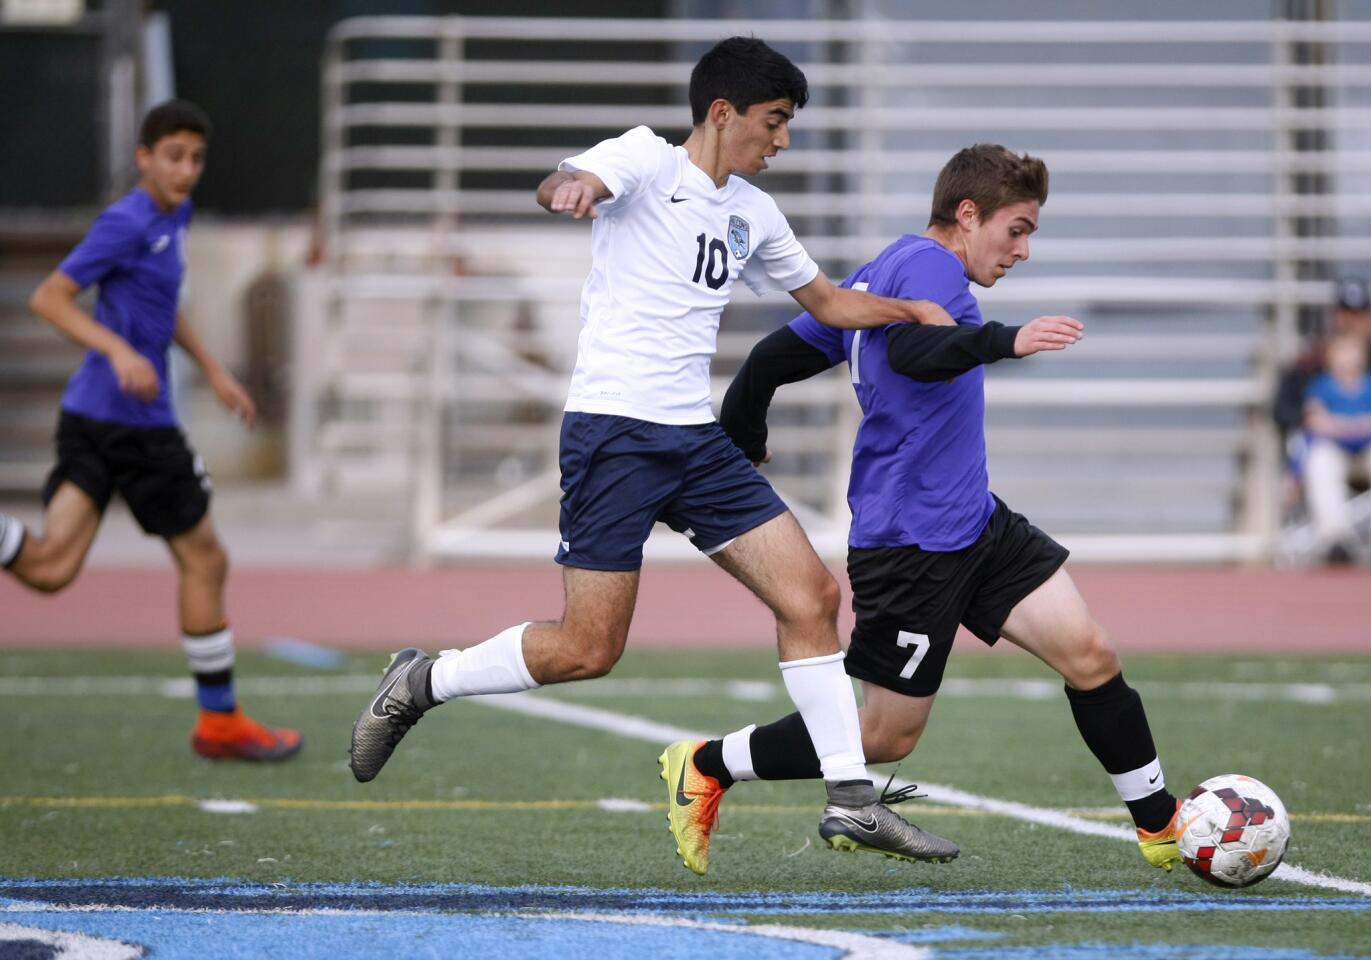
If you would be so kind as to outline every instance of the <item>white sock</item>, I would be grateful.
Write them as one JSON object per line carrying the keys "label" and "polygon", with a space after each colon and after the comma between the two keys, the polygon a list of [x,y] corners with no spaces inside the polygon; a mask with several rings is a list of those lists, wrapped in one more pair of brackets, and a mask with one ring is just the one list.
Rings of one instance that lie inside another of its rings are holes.
{"label": "white sock", "polygon": [[182,634],[181,642],[189,663],[190,671],[195,674],[215,673],[229,669],[234,665],[235,655],[232,630],[229,626],[210,634],[200,635]]}
{"label": "white sock", "polygon": [[844,653],[840,652],[830,655],[779,663],[787,692],[799,711],[816,750],[825,781],[872,780],[866,769],[856,702],[851,683],[843,667]]}
{"label": "white sock", "polygon": [[722,742],[722,758],[726,768],[735,781],[759,779],[754,771],[749,739],[756,727],[754,723],[742,729],[726,735]]}
{"label": "white sock", "polygon": [[1150,796],[1158,791],[1165,789],[1165,782],[1159,758],[1154,758],[1144,766],[1122,774],[1111,774],[1110,777],[1121,799],[1126,802],[1140,800]]}
{"label": "white sock", "polygon": [[0,512],[0,567],[6,567],[17,557],[25,538],[25,527],[17,518]]}
{"label": "white sock", "polygon": [[441,702],[458,697],[486,694],[516,692],[541,686],[530,675],[522,653],[522,638],[527,622],[507,629],[486,641],[464,650],[444,650],[433,665],[430,680],[435,702]]}

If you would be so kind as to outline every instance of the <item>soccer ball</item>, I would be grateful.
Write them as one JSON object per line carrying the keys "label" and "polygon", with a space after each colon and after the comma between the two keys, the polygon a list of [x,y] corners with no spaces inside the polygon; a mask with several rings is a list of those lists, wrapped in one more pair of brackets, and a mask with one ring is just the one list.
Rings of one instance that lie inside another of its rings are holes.
{"label": "soccer ball", "polygon": [[1195,874],[1218,886],[1245,887],[1257,883],[1273,872],[1283,859],[1290,837],[1289,819],[1283,803],[1274,791],[1255,778],[1234,774],[1225,774],[1208,779],[1195,788],[1182,803],[1177,816],[1177,843],[1184,861]]}

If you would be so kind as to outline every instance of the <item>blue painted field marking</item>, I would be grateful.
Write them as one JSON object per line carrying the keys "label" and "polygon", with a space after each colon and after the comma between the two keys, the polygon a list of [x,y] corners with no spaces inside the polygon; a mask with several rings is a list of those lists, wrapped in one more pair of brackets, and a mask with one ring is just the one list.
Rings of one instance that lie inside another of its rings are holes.
{"label": "blue painted field marking", "polygon": [[262,650],[274,658],[302,666],[328,670],[338,670],[346,663],[346,657],[342,652],[293,637],[270,637],[263,643]]}
{"label": "blue painted field marking", "polygon": [[0,878],[0,912],[31,908],[37,903],[76,907],[117,907],[137,909],[226,910],[331,909],[335,910],[477,912],[588,911],[687,916],[922,913],[947,914],[1204,912],[1371,912],[1371,902],[1364,898],[1267,896],[1239,891],[1217,894],[1154,890],[951,891],[918,888],[858,893],[824,892],[690,892],[666,890],[532,885],[504,887],[477,884],[285,883],[270,885],[237,881],[153,878],[86,880],[53,880]]}
{"label": "blue painted field marking", "polygon": [[[313,960],[371,960],[377,942],[404,945],[405,958],[444,960],[453,956],[497,956],[511,960],[537,960],[549,956],[593,956],[601,960],[635,960],[646,955],[662,960],[694,960],[704,952],[719,960],[938,960],[1036,960],[1047,955],[1059,960],[1188,960],[1197,955],[1230,955],[1234,945],[1191,945],[1090,943],[1038,945],[1030,947],[940,945],[949,942],[1000,938],[1004,935],[952,927],[900,932],[865,932],[700,921],[683,918],[619,914],[462,915],[409,912],[146,910],[89,908],[73,910],[13,910],[0,913],[0,956],[12,945],[35,957],[34,948],[74,934],[88,938],[77,955],[132,959],[149,954],[163,960],[201,960],[210,941],[215,956],[227,960],[280,956]],[[1367,960],[1353,957],[1331,957],[1302,950],[1242,946],[1244,960]],[[100,947],[134,945],[112,954]],[[936,953],[919,944],[940,943]]]}
{"label": "blue painted field marking", "polygon": [[[2,917],[25,926],[81,933],[144,946],[157,960],[204,960],[209,942],[216,960],[259,960],[264,957],[290,957],[294,960],[375,960],[380,943],[403,949],[405,960],[450,960],[454,957],[499,957],[503,960],[542,960],[554,956],[627,960],[650,956],[659,960],[697,960],[702,956],[743,960],[834,960],[862,955],[830,946],[712,929],[673,928],[667,935],[656,926],[512,916],[447,916],[432,914],[315,914],[151,911],[33,912]],[[928,955],[910,947],[909,960]]]}

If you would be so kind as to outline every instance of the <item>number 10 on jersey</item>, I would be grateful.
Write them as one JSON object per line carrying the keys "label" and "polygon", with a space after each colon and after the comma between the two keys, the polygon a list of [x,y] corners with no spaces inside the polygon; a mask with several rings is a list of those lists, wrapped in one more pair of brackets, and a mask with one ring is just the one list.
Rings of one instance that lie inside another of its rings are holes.
{"label": "number 10 on jersey", "polygon": [[717,238],[707,239],[706,234],[702,233],[697,235],[698,251],[692,281],[699,283],[703,279],[710,289],[716,290],[722,287],[729,277],[728,259],[728,251],[723,241]]}

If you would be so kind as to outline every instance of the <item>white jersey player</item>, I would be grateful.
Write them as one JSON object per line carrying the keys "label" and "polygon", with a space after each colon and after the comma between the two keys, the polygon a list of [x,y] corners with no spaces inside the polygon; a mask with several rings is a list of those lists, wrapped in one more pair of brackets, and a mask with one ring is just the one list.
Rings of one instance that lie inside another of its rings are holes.
{"label": "white jersey player", "polygon": [[[872,826],[872,843],[899,857],[926,849],[920,832],[880,803],[865,766],[854,698],[837,637],[838,586],[779,497],[718,426],[710,407],[709,366],[722,310],[738,277],[755,290],[784,289],[820,322],[843,329],[879,327],[898,322],[952,323],[934,302],[889,299],[834,286],[801,247],[773,200],[738,176],[758,174],[790,142],[788,125],[809,94],[804,76],[788,59],[756,38],[733,37],[716,44],[696,65],[689,84],[693,131],[682,146],[672,146],[642,126],[566,160],[538,186],[537,201],[551,213],[592,218],[593,265],[582,294],[580,347],[561,432],[562,501],[557,562],[563,565],[566,602],[560,621],[520,623],[469,649],[446,651],[436,660],[413,648],[398,653],[352,731],[351,767],[358,781],[374,778],[407,731],[428,708],[456,697],[515,691],[607,674],[623,652],[635,604],[644,542],[656,522],[665,522],[756,594],[775,614],[783,681],[813,740],[830,797],[825,816],[856,813]],[[717,808],[686,774],[695,768],[669,750],[660,758],[670,794],[669,819],[687,866],[702,874],[708,865],[708,835]]]}
{"label": "white jersey player", "polygon": [[730,175],[721,187],[692,161],[685,147],[671,145],[645,127],[638,127],[560,163],[559,171],[596,177],[611,194],[593,207],[597,217],[591,229],[592,267],[582,292],[580,345],[566,410],[613,414],[668,424],[709,423],[715,419],[710,404],[709,361],[714,352],[720,316],[739,277],[756,293],[799,290],[820,274],[771,197],[739,177]]}

